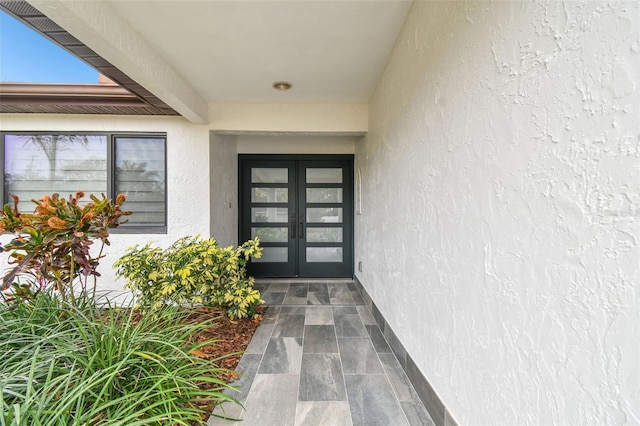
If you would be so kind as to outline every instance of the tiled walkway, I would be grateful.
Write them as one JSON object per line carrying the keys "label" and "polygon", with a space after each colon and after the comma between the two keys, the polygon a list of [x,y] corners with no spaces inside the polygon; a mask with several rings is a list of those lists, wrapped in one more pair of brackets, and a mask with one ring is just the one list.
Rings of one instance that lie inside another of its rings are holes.
{"label": "tiled walkway", "polygon": [[352,281],[279,281],[260,281],[256,284],[269,308],[264,319],[254,335],[237,369],[241,378],[233,384],[241,390],[230,394],[244,405],[244,410],[236,404],[228,403],[221,405],[225,415],[244,420],[236,423],[212,417],[208,425],[258,425],[262,426],[317,425],[433,425],[432,421],[380,331]]}

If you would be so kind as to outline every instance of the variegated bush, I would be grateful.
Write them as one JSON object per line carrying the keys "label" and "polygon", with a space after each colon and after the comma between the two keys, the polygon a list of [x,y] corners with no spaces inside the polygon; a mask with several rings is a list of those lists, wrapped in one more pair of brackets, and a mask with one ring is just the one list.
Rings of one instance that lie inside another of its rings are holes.
{"label": "variegated bush", "polygon": [[254,279],[246,276],[245,266],[250,257],[258,258],[262,254],[258,239],[248,241],[238,247],[220,247],[215,239],[203,239],[198,236],[191,236],[180,239],[164,250],[150,244],[131,247],[115,264],[118,276],[126,278],[126,285],[138,293],[140,306],[146,309],[154,310],[168,304],[215,306],[224,309],[231,319],[256,317],[256,306],[262,303],[260,292],[253,288]]}
{"label": "variegated bush", "polygon": [[[126,198],[120,193],[114,203],[103,194],[101,199],[91,194],[89,203],[82,203],[84,192],[78,192],[67,199],[56,193],[38,200],[32,200],[36,205],[33,213],[19,212],[19,197],[13,196],[14,206],[6,205],[0,213],[0,233],[11,232],[16,236],[0,250],[10,252],[9,259],[11,267],[4,276],[0,288],[3,292],[13,288],[9,295],[2,294],[6,298],[23,297],[34,294],[47,287],[53,287],[61,296],[63,300],[75,301],[74,288],[79,286],[82,293],[88,290],[90,277],[100,276],[96,269],[102,256],[102,248],[108,243],[109,228],[117,227],[130,212],[120,209]],[[101,247],[92,253],[91,249],[94,241],[100,241]],[[95,293],[95,279],[92,292]]]}

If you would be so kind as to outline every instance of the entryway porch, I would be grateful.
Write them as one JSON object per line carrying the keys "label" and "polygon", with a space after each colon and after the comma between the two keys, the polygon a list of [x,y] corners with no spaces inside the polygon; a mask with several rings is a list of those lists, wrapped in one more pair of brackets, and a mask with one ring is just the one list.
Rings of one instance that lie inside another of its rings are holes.
{"label": "entryway porch", "polygon": [[[223,405],[226,416],[243,419],[241,423],[233,423],[213,417],[209,421],[209,425],[355,425],[434,425],[432,420],[379,327],[357,286],[352,280],[266,280],[259,280],[256,284],[269,308],[264,319],[254,335],[237,369],[241,377],[234,384],[240,392],[228,393],[243,404],[244,408],[234,404]],[[215,414],[223,413],[219,408]]]}

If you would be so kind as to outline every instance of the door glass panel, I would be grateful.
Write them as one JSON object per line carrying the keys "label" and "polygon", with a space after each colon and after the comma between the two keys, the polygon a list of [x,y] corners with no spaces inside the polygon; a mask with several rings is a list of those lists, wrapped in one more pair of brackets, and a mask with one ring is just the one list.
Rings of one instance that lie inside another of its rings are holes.
{"label": "door glass panel", "polygon": [[342,168],[306,168],[306,183],[343,183]]}
{"label": "door glass panel", "polygon": [[287,235],[288,227],[252,227],[252,239],[258,237],[261,242],[287,242],[288,234]]}
{"label": "door glass panel", "polygon": [[288,202],[288,188],[262,188],[252,188],[251,197],[251,202],[270,203],[279,203]]}
{"label": "door glass panel", "polygon": [[288,260],[288,247],[262,247],[262,256],[259,258],[253,258],[251,261],[255,263],[262,263],[271,262],[286,263]]}
{"label": "door glass panel", "polygon": [[343,219],[343,208],[306,208],[306,218],[307,222],[312,223],[342,223]]}
{"label": "door glass panel", "polygon": [[342,203],[343,199],[343,188],[306,188],[306,203]]}
{"label": "door glass panel", "polygon": [[306,257],[307,262],[313,263],[322,262],[343,262],[343,251],[342,247],[306,247]]}
{"label": "door glass panel", "polygon": [[307,228],[307,242],[315,243],[316,242],[330,242],[341,243],[343,240],[343,229],[338,227],[326,228],[313,228],[309,227],[311,228]]}
{"label": "door glass panel", "polygon": [[251,183],[288,183],[288,168],[251,168]]}
{"label": "door glass panel", "polygon": [[280,207],[261,207],[257,208],[251,208],[251,219],[252,223],[268,222],[269,223],[286,223],[288,214],[288,208]]}

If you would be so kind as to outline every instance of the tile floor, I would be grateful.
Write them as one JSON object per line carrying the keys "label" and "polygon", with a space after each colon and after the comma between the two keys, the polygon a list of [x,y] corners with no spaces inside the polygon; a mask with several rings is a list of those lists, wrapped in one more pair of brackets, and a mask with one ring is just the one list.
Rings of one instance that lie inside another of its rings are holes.
{"label": "tile floor", "polygon": [[212,426],[225,425],[295,426],[302,425],[428,425],[434,424],[386,341],[352,281],[342,280],[323,281],[274,280],[257,282],[256,287],[261,291],[268,308],[264,319],[254,335],[237,369],[240,379],[233,383],[240,392],[226,392],[242,403],[245,409],[231,402],[217,408],[215,414],[242,419],[242,422],[232,422],[212,416],[207,423]]}

